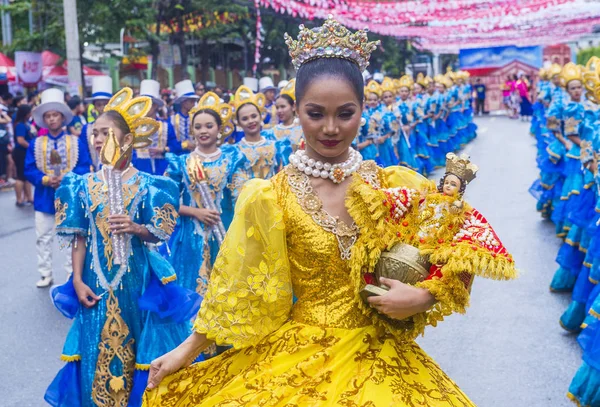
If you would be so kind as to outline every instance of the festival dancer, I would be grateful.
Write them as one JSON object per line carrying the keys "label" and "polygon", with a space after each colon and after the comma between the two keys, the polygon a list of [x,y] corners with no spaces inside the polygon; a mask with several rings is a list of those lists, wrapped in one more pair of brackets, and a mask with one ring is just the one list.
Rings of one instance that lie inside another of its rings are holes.
{"label": "festival dancer", "polygon": [[279,124],[275,125],[272,130],[274,136],[276,140],[287,139],[290,141],[293,151],[295,151],[303,144],[303,136],[302,129],[296,118],[295,107],[295,79],[291,79],[281,90],[275,104],[277,111],[277,116],[279,120]]}
{"label": "festival dancer", "polygon": [[208,275],[212,264],[224,236],[219,235],[230,225],[233,215],[234,201],[239,191],[235,190],[231,191],[228,187],[235,183],[233,170],[243,168],[242,158],[237,149],[228,145],[218,148],[219,140],[233,132],[232,109],[228,104],[220,103],[218,96],[212,92],[207,92],[190,112],[192,123],[192,133],[196,147],[191,153],[179,155],[167,154],[169,164],[166,175],[178,184],[181,199],[180,216],[178,224],[169,242],[169,260],[176,271],[180,282],[185,287],[204,295],[208,281]]}
{"label": "festival dancer", "polygon": [[102,170],[82,176],[69,173],[56,193],[56,232],[72,250],[73,275],[66,284],[53,288],[51,294],[57,308],[66,316],[75,319],[66,339],[61,358],[66,363],[47,390],[45,400],[54,407],[139,406],[148,375],[149,364],[153,358],[178,346],[189,333],[190,319],[201,301],[198,295],[177,285],[175,272],[166,260],[149,244],[168,240],[176,223],[179,198],[176,184],[168,179],[137,171],[131,164],[132,148],[148,145],[159,124],[153,119],[144,117],[153,103],[148,97],[133,98],[132,89],[124,88],[111,99],[93,126],[94,146],[103,163]]}
{"label": "festival dancer", "polygon": [[[42,93],[40,105],[33,110],[33,118],[38,125],[49,130],[47,135],[38,137],[29,144],[25,159],[25,175],[28,181],[35,186],[34,198],[37,262],[41,278],[35,285],[39,288],[49,287],[53,281],[52,264],[55,227],[54,220],[55,209],[54,204],[56,190],[60,185],[66,174],[73,171],[81,175],[89,172],[90,167],[89,156],[82,153],[85,138],[80,138],[64,133],[63,128],[72,121],[72,112],[64,102],[64,93],[57,89],[48,89]],[[65,267],[69,275],[72,271],[71,259],[67,258]]]}
{"label": "festival dancer", "polygon": [[[400,167],[380,168],[372,161],[365,162],[350,146],[360,126],[364,84],[361,74],[375,45],[366,41],[366,32],[350,33],[330,17],[321,30],[301,29],[299,41],[287,40],[293,60],[298,69],[296,89],[299,116],[306,139],[306,148],[293,154],[290,165],[270,181],[250,180],[240,196],[232,224],[215,265],[194,333],[177,349],[153,362],[144,406],[172,406],[259,405],[267,402],[273,406],[308,405],[444,406],[475,406],[412,339],[429,323],[466,305],[469,294],[463,279],[451,269],[441,277],[412,286],[396,280],[382,279],[390,290],[381,296],[371,296],[366,304],[359,295],[384,250],[394,244],[410,241],[409,228],[417,228],[419,192],[430,182],[413,171]],[[234,349],[205,362],[189,365],[194,356],[212,340],[233,345]],[[391,209],[382,202],[387,193],[402,193],[401,201],[410,206],[394,213],[405,219],[393,227],[389,221]],[[503,254],[495,261],[485,243],[477,240],[463,244],[493,263],[494,271],[509,261]],[[515,269],[508,265],[499,278],[509,278]],[[311,53],[309,46],[324,46],[324,53]],[[492,233],[488,224],[476,231]],[[399,232],[405,222],[411,226]],[[475,267],[477,274],[485,272]]]}
{"label": "festival dancer", "polygon": [[274,85],[273,81],[271,77],[262,77],[259,81],[259,91],[264,95],[265,99],[265,104],[264,109],[266,114],[263,121],[264,122],[263,127],[264,130],[272,129],[278,122],[277,110],[275,101],[277,89]]}
{"label": "festival dancer", "polygon": [[389,95],[393,90],[393,83],[383,81],[387,84],[385,89],[377,82],[373,80],[368,83],[365,91],[367,102],[364,117],[366,121],[364,128],[368,134],[367,138],[372,139],[377,149],[377,156],[376,161],[384,167],[395,165],[399,162],[395,152],[394,147],[391,142],[391,138],[393,135],[392,122],[394,117],[386,106],[381,100],[384,93]]}
{"label": "festival dancer", "polygon": [[179,106],[179,111],[170,116],[170,123],[174,130],[178,144],[176,149],[172,152],[176,154],[182,154],[186,152],[193,151],[195,148],[194,142],[190,130],[190,121],[189,112],[195,105],[200,98],[196,94],[191,80],[184,80],[175,84],[175,88],[177,97],[173,103]]}
{"label": "festival dancer", "polygon": [[88,157],[91,164],[89,171],[95,171],[99,169],[101,164],[94,147],[93,134],[93,123],[96,118],[103,113],[106,105],[113,95],[112,78],[108,76],[98,76],[92,78],[92,96],[86,101],[90,101],[93,106],[96,115],[90,115],[87,122],[82,128],[80,137],[81,137],[83,141],[80,153],[82,157]]}
{"label": "festival dancer", "polygon": [[[427,145],[429,149],[431,157],[430,161],[434,168],[440,168],[444,166],[445,162],[445,154],[440,148],[437,130],[436,130],[433,118],[436,114],[437,106],[436,98],[427,91],[433,81],[430,77],[426,77],[420,73],[417,76],[414,86],[415,99],[418,100],[422,108],[423,115],[421,118],[421,131],[428,133],[427,134]],[[432,109],[432,103],[435,103],[435,108]]]}
{"label": "festival dancer", "polygon": [[426,121],[425,106],[426,102],[422,86],[416,83],[414,83],[412,87],[414,91],[413,92],[412,114],[415,121],[414,134],[415,132],[415,150],[422,164],[422,174],[426,175],[430,173],[436,164],[432,157],[431,147],[430,146],[428,125]]}
{"label": "festival dancer", "polygon": [[159,126],[157,132],[151,136],[152,144],[144,148],[139,148],[134,151],[133,165],[137,170],[145,172],[155,175],[164,175],[166,169],[168,164],[164,154],[170,151],[177,151],[179,146],[177,140],[174,129],[169,121],[158,120],[157,111],[164,106],[164,102],[160,96],[160,82],[153,80],[142,80],[140,86],[140,95],[150,97],[152,101],[152,106],[146,116],[157,120]]}
{"label": "festival dancer", "polygon": [[399,164],[417,171],[422,171],[423,167],[415,152],[413,130],[416,123],[414,119],[413,112],[412,103],[410,99],[410,90],[412,86],[412,79],[408,76],[403,76],[396,84],[399,95],[399,101],[393,107],[392,112],[395,117],[393,124],[395,130],[399,136],[397,140],[396,148],[399,159]]}

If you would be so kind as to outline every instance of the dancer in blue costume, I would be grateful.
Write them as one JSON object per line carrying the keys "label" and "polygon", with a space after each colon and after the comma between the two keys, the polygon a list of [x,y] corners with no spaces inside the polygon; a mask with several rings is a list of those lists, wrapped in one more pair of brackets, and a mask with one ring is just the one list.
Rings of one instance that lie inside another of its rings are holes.
{"label": "dancer in blue costume", "polygon": [[152,80],[143,80],[140,85],[140,95],[152,98],[152,107],[146,116],[157,120],[159,124],[158,130],[150,137],[152,143],[148,147],[136,149],[134,152],[133,163],[136,169],[155,175],[164,175],[168,164],[164,154],[170,151],[177,151],[179,146],[175,132],[169,120],[162,121],[157,118],[157,110],[165,105],[160,96],[160,85],[158,81]]}
{"label": "dancer in blue costume", "polygon": [[436,75],[434,78],[434,84],[437,97],[435,101],[436,105],[437,115],[434,117],[438,134],[438,142],[441,150],[445,155],[450,152],[453,152],[453,146],[451,142],[451,131],[447,121],[449,115],[448,100],[448,94],[447,89],[453,85],[444,75]]}
{"label": "dancer in blue costume", "polygon": [[[392,122],[394,117],[386,106],[381,101],[384,90],[380,84],[372,80],[365,87],[366,106],[364,116],[367,122],[368,138],[372,139],[376,146],[377,150],[377,155],[376,160],[380,166],[386,167],[390,166],[397,165],[398,161],[391,139],[393,135]],[[386,93],[391,94],[393,99],[393,82],[388,81],[386,84]]]}
{"label": "dancer in blue costume", "polygon": [[[171,180],[140,172],[130,165],[132,148],[149,144],[149,135],[156,130],[156,121],[144,117],[152,104],[149,98],[132,98],[133,92],[126,87],[114,96],[95,123],[93,132],[96,149],[105,165],[100,171],[83,176],[69,174],[57,191],[56,206],[57,232],[71,248],[73,261],[73,275],[67,283],[53,288],[51,294],[56,306],[64,315],[75,319],[67,337],[61,358],[67,363],[46,391],[45,399],[50,405],[63,407],[139,406],[147,380],[149,364],[155,357],[178,346],[190,332],[190,319],[199,308],[200,296],[177,285],[175,272],[168,262],[148,244],[168,240],[176,222],[179,203],[177,187]],[[108,184],[114,175],[120,178],[124,214],[111,214],[110,201],[119,184]],[[113,173],[113,168],[120,168],[121,172]],[[122,247],[117,239],[124,239]]]}
{"label": "dancer in blue costume", "polygon": [[423,107],[424,117],[422,119],[427,128],[428,144],[431,154],[431,161],[435,169],[445,166],[445,155],[440,147],[438,132],[435,126],[435,122],[434,118],[437,113],[438,108],[437,103],[437,95],[434,95],[435,89],[433,81],[430,77],[419,74],[416,82],[414,86],[416,94],[421,94],[424,100]]}
{"label": "dancer in blue costume", "polygon": [[259,92],[264,96],[265,100],[263,120],[263,129],[268,130],[274,128],[279,122],[277,114],[276,101],[276,95],[277,89],[274,85],[273,81],[271,77],[262,77],[259,81]]}
{"label": "dancer in blue costume", "polygon": [[470,73],[466,71],[461,71],[459,76],[462,81],[461,90],[463,105],[463,114],[465,137],[466,141],[465,144],[473,140],[477,135],[477,126],[473,120],[473,102],[472,98],[473,88],[470,82]]}
{"label": "dancer in blue costume", "polygon": [[[229,147],[234,150],[231,154],[240,154],[244,159],[238,161],[238,167],[233,170],[236,174],[232,187],[234,191],[240,191],[246,181],[253,178],[268,179],[272,177],[288,164],[288,160],[292,150],[291,144],[289,139],[276,140],[271,130],[261,130],[265,103],[264,94],[254,94],[247,86],[240,86],[237,91],[232,102],[236,122],[243,132],[244,136],[239,142]],[[230,154],[229,149],[225,152]]]}
{"label": "dancer in blue costume", "polygon": [[281,91],[275,102],[279,124],[275,125],[272,130],[273,134],[277,140],[286,139],[290,141],[293,151],[295,151],[302,146],[304,139],[302,129],[298,122],[295,112],[295,79],[291,79]]}
{"label": "dancer in blue costume", "polygon": [[169,121],[174,130],[177,142],[175,148],[170,151],[176,154],[181,154],[195,150],[195,145],[190,131],[191,125],[191,119],[189,113],[197,102],[199,98],[196,94],[191,80],[184,80],[175,84],[175,89],[177,97],[173,103],[179,106],[179,110],[169,117]]}
{"label": "dancer in blue costume", "polygon": [[[218,143],[222,137],[226,137],[233,131],[232,108],[226,104],[221,104],[218,95],[208,91],[200,100],[197,106],[190,111],[192,122],[192,133],[196,147],[191,153],[179,155],[167,154],[169,165],[166,175],[178,184],[181,203],[178,224],[169,242],[169,261],[177,272],[179,280],[183,286],[204,295],[210,270],[215,257],[219,250],[221,237],[212,229],[220,222],[227,228],[232,221],[234,203],[239,191],[228,188],[235,183],[234,170],[241,167],[239,161],[242,159],[236,149],[228,145],[219,148]],[[210,199],[219,210],[212,210],[206,207],[202,197],[202,182],[206,182],[210,193]]]}
{"label": "dancer in blue costume", "polygon": [[427,122],[427,116],[425,108],[427,100],[424,91],[424,86],[416,82],[413,86],[413,92],[414,96],[413,103],[413,116],[416,122],[415,131],[416,134],[417,154],[424,164],[424,174],[428,174],[437,166],[441,166],[439,155],[434,158],[433,147],[436,144],[431,144],[429,137],[429,126]]}
{"label": "dancer in blue costume", "polygon": [[424,167],[422,162],[417,156],[415,147],[416,139],[413,132],[416,122],[413,113],[412,101],[410,99],[410,92],[413,85],[411,77],[403,76],[397,83],[399,96],[399,100],[393,107],[392,112],[395,117],[394,127],[399,136],[396,145],[400,164],[420,172],[424,171]]}
{"label": "dancer in blue costume", "polygon": [[[98,115],[102,114],[106,105],[113,95],[112,78],[108,76],[97,76],[92,78],[92,97],[86,100],[92,103],[93,106]],[[82,128],[80,136],[82,141],[80,154],[81,153],[82,157],[87,157],[91,164],[90,171],[97,171],[100,167],[100,162],[98,154],[94,148],[93,125],[96,116],[89,116],[87,122]]]}

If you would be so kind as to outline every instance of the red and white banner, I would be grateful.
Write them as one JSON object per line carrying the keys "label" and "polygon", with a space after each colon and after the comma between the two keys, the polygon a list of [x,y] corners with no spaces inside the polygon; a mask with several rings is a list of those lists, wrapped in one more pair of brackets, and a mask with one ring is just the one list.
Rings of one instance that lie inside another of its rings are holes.
{"label": "red and white banner", "polygon": [[15,54],[15,64],[17,72],[17,76],[19,81],[25,84],[37,84],[42,77],[43,68],[42,57],[42,53],[18,51]]}

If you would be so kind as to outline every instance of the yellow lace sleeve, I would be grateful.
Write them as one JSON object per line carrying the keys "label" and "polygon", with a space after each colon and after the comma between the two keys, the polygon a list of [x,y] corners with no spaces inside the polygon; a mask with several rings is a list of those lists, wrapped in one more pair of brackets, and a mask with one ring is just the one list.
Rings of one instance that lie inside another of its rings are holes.
{"label": "yellow lace sleeve", "polygon": [[398,166],[392,166],[383,169],[383,178],[386,185],[384,187],[394,188],[395,187],[405,187],[421,191],[431,188],[432,182],[420,174],[406,167]]}
{"label": "yellow lace sleeve", "polygon": [[232,345],[237,349],[253,345],[278,328],[288,319],[292,304],[292,290],[286,244],[286,236],[282,210],[276,200],[276,193],[270,181],[256,179],[248,182],[241,193],[236,206],[234,218],[215,262],[206,294],[194,326],[195,331],[206,334],[208,338],[214,340],[221,345]]}

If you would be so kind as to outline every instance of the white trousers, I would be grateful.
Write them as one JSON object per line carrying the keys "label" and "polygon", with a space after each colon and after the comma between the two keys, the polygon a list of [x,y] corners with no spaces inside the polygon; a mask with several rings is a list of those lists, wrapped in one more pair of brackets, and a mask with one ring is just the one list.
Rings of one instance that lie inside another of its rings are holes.
{"label": "white trousers", "polygon": [[[36,244],[38,267],[38,269],[42,277],[52,277],[52,264],[53,246],[55,231],[55,216],[47,213],[36,211],[35,216],[36,236],[37,234]],[[72,273],[72,258],[70,253],[68,253],[65,265],[65,269],[68,274]]]}

